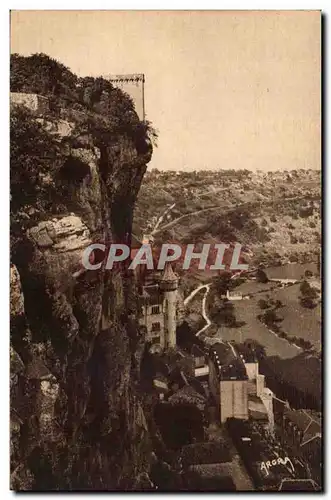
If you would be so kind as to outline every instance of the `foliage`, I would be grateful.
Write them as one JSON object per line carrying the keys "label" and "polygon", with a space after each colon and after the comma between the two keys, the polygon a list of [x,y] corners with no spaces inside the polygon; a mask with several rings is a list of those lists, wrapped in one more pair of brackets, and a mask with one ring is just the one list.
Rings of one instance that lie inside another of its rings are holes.
{"label": "foliage", "polygon": [[292,234],[290,234],[290,243],[293,244],[297,244],[298,242],[298,241],[297,237]]}
{"label": "foliage", "polygon": [[61,96],[73,101],[77,101],[77,95],[76,91],[77,77],[66,67],[54,59],[44,54],[40,53],[26,57],[15,54],[11,55],[10,68],[10,88],[12,92],[19,92],[36,93],[45,96]]}
{"label": "foliage", "polygon": [[316,290],[312,287],[311,286],[307,281],[303,281],[300,286],[300,291],[303,297],[313,299],[317,298],[317,294]]}
{"label": "foliage", "polygon": [[302,218],[306,218],[313,215],[314,211],[313,207],[311,206],[307,207],[305,207],[300,209],[299,212],[299,216]]}
{"label": "foliage", "polygon": [[28,57],[24,57],[17,54],[12,54],[11,59],[10,87],[12,92],[23,92],[40,94],[49,98],[51,111],[58,116],[64,107],[83,112],[81,125],[86,127],[88,131],[94,131],[95,138],[102,144],[106,144],[117,135],[129,135],[134,141],[139,153],[145,153],[144,149],[150,146],[145,141],[151,141],[155,144],[157,137],[157,133],[148,121],[141,122],[135,111],[133,102],[129,95],[116,88],[107,80],[101,77],[97,78],[88,77],[79,78],[75,75],[64,65],[44,54],[35,54]]}
{"label": "foliage", "polygon": [[256,357],[257,360],[265,359],[266,355],[265,347],[256,340],[252,339],[246,339],[243,343],[237,344],[236,345],[240,354],[243,354],[244,358],[249,358],[252,353],[254,353]]}
{"label": "foliage", "polygon": [[[122,137],[127,137],[133,142],[138,154],[148,157],[151,151],[151,139],[155,141],[156,133],[147,121],[140,121],[130,97],[103,78],[78,78],[64,65],[44,54],[36,54],[26,57],[14,54],[11,59],[10,87],[13,92],[36,93],[48,98],[50,109],[43,118],[50,122],[63,118],[74,123],[75,127],[71,137],[62,139],[44,128],[36,114],[23,106],[13,105],[10,118],[11,140],[11,194],[12,232],[23,207],[27,210],[41,211],[57,206],[57,210],[62,210],[59,201],[59,186],[55,186],[60,179],[54,174],[66,163],[68,147],[76,147],[77,137],[86,136],[90,148],[96,146],[104,151],[103,162],[109,161],[107,148],[111,145],[117,144]],[[29,215],[22,213],[28,221]]]}
{"label": "foliage", "polygon": [[262,299],[261,298],[258,302],[258,306],[262,309],[267,309],[269,306],[268,302],[266,300]]}
{"label": "foliage", "polygon": [[317,305],[313,300],[311,297],[300,297],[300,303],[302,306],[303,307],[310,309],[314,309]]}
{"label": "foliage", "polygon": [[23,107],[19,106],[14,106],[10,115],[11,163],[11,176],[10,180],[11,198],[11,208],[13,212],[17,211],[20,207],[27,204],[37,206],[41,203],[42,195],[44,198],[47,192],[50,196],[50,186],[45,182],[60,156],[59,145],[55,136],[52,136],[35,120],[30,111]]}
{"label": "foliage", "polygon": [[213,304],[210,309],[209,313],[211,320],[219,326],[223,325],[232,328],[238,327],[239,325],[236,319],[234,307],[230,301],[226,299],[222,300],[215,297]]}
{"label": "foliage", "polygon": [[268,309],[261,317],[262,321],[267,325],[273,328],[274,329],[277,323],[282,321],[283,319],[282,317],[278,316],[275,309]]}
{"label": "foliage", "polygon": [[222,272],[220,275],[215,278],[214,279],[214,285],[216,290],[218,294],[223,295],[227,294],[226,293],[228,289],[229,290],[233,287],[232,285],[231,278],[232,274],[229,272]]}
{"label": "foliage", "polygon": [[304,274],[306,278],[307,276],[308,278],[313,276],[313,272],[309,269],[306,269]]}
{"label": "foliage", "polygon": [[268,282],[268,278],[265,272],[260,267],[256,272],[256,278],[258,282],[262,283],[266,283]]}

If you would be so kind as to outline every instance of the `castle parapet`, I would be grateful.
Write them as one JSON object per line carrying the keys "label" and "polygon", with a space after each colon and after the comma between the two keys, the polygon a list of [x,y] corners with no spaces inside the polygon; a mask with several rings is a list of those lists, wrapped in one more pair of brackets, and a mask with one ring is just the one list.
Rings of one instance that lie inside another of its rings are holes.
{"label": "castle parapet", "polygon": [[129,95],[132,99],[134,103],[135,109],[141,121],[145,119],[144,89],[145,78],[144,74],[124,74],[122,75],[105,75],[104,78],[111,82],[114,87],[118,88]]}

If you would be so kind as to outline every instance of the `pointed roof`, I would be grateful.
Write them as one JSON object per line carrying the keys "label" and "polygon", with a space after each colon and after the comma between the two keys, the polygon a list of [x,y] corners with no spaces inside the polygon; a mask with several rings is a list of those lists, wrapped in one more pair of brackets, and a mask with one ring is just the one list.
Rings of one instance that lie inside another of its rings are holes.
{"label": "pointed roof", "polygon": [[174,272],[170,263],[166,263],[165,267],[164,272],[161,279],[163,281],[171,282],[173,281],[177,281],[178,279]]}

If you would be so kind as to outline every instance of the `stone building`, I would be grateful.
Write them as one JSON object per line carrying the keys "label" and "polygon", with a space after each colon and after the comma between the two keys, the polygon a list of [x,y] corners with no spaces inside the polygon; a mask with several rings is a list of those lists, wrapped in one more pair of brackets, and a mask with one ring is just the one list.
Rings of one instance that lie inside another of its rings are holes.
{"label": "stone building", "polygon": [[177,308],[177,300],[178,278],[169,263],[162,274],[155,272],[146,274],[141,289],[140,301],[141,307],[139,320],[139,324],[145,328],[145,340],[159,346],[163,349],[172,348],[176,346]]}
{"label": "stone building", "polygon": [[141,121],[145,119],[144,87],[145,79],[144,74],[127,74],[123,75],[107,75],[103,77],[110,81],[114,87],[118,88],[129,95],[132,99],[137,113]]}
{"label": "stone building", "polygon": [[219,408],[219,414],[220,422],[223,423],[229,418],[244,419],[248,419],[248,385],[247,387],[248,378],[245,366],[242,359],[230,343],[216,343],[211,346],[209,357],[209,384],[210,390],[216,403]]}

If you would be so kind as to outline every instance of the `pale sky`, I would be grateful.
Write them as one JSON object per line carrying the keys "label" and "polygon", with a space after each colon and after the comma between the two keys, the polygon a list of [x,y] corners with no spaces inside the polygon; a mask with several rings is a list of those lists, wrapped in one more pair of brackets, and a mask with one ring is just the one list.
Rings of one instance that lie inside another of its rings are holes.
{"label": "pale sky", "polygon": [[14,11],[11,15],[11,51],[24,55],[43,52],[60,61],[80,76],[132,73],[145,73],[145,91],[146,116],[159,131],[158,145],[149,168],[186,170],[241,168],[268,170],[300,168],[320,168],[321,164],[321,65],[320,12],[316,11],[240,11],[158,11]]}

